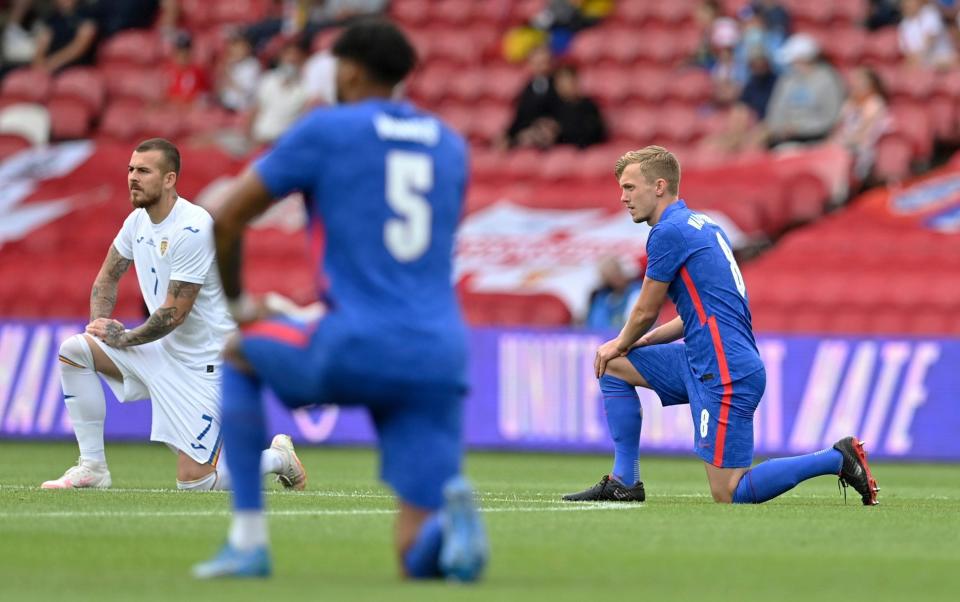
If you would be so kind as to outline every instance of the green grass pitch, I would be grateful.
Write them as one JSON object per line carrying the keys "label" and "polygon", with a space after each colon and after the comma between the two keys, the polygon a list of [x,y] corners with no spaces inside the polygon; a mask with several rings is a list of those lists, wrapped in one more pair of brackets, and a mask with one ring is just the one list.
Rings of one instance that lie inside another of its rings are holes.
{"label": "green grass pitch", "polygon": [[590,600],[618,598],[641,600],[833,601],[838,600],[955,600],[960,586],[960,470],[955,465],[874,464],[881,491],[881,506],[865,509],[854,493],[845,505],[834,478],[823,477],[804,484],[776,501],[758,506],[719,506],[710,501],[700,460],[644,458],[642,468],[649,499],[644,505],[575,505],[558,503],[559,494],[592,484],[610,467],[607,457],[533,454],[471,453],[466,468],[481,494],[494,554],[486,580],[475,586],[401,583],[391,549],[393,499],[375,482],[376,458],[370,450],[304,448],[300,452],[309,473],[308,492],[279,492],[272,483],[268,497],[276,574],[268,581],[195,582],[187,575],[190,565],[211,555],[223,540],[228,522],[228,495],[221,493],[181,493],[173,490],[174,457],[160,445],[107,445],[115,490],[105,491],[40,491],[38,482],[58,476],[77,456],[74,443],[0,443],[0,600],[166,600],[376,600],[383,602],[414,600]]}

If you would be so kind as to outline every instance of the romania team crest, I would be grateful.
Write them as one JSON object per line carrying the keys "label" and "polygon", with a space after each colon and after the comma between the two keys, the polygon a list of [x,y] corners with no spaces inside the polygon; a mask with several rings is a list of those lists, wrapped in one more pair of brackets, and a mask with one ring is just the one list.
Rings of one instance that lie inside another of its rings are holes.
{"label": "romania team crest", "polygon": [[168,239],[165,238],[160,240],[159,247],[159,251],[161,256],[164,256],[168,248],[169,242],[168,244]]}

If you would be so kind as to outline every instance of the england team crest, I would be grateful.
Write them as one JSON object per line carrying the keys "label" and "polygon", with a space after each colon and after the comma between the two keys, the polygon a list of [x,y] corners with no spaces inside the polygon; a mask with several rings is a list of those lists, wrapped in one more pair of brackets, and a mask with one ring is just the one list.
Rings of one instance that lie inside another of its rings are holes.
{"label": "england team crest", "polygon": [[164,256],[168,248],[168,239],[165,238],[160,240],[159,247],[159,252],[161,256]]}

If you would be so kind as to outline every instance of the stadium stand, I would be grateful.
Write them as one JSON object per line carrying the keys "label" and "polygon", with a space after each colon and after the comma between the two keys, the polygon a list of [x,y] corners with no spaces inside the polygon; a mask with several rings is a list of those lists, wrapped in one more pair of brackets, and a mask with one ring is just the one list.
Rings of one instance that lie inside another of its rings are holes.
{"label": "stadium stand", "polygon": [[[626,149],[657,142],[677,152],[684,167],[682,194],[693,206],[722,213],[751,241],[750,250],[774,242],[772,249],[746,266],[759,329],[874,332],[897,327],[919,333],[941,325],[949,317],[914,311],[905,296],[899,306],[908,316],[880,324],[881,312],[855,318],[853,308],[838,308],[833,293],[842,290],[843,274],[837,271],[808,304],[803,293],[811,287],[807,256],[828,262],[835,253],[844,256],[844,269],[864,280],[855,307],[876,309],[878,281],[859,264],[892,266],[874,255],[888,248],[880,240],[887,227],[854,228],[867,247],[844,240],[855,211],[822,217],[847,200],[847,158],[831,146],[789,153],[750,153],[729,157],[698,147],[700,140],[724,126],[726,111],[711,106],[712,82],[706,70],[685,64],[701,40],[692,18],[698,2],[691,0],[618,2],[606,20],[577,34],[565,59],[578,63],[584,91],[599,103],[608,123],[610,142],[582,150],[560,147],[544,152],[521,149],[501,151],[490,148],[509,122],[514,96],[527,80],[522,67],[502,59],[501,38],[508,29],[528,22],[545,4],[542,0],[473,2],[468,0],[393,0],[389,12],[417,41],[424,61],[407,87],[407,94],[463,131],[473,146],[473,176],[467,210],[471,214],[506,199],[521,205],[549,209],[618,208],[616,187],[611,175],[613,161]],[[72,68],[53,76],[29,69],[14,69],[0,83],[0,107],[26,102],[47,106],[52,141],[92,138],[110,157],[143,136],[162,135],[187,146],[241,120],[207,101],[187,108],[165,106],[162,64],[172,50],[160,27],[150,30],[127,30],[101,42],[95,66]],[[869,65],[877,69],[889,91],[893,124],[878,142],[873,180],[898,185],[937,161],[937,149],[960,142],[960,70],[934,73],[902,66],[895,27],[866,31],[867,0],[820,2],[790,0],[782,3],[791,13],[794,30],[814,34],[827,57],[846,78],[856,66]],[[267,16],[271,3],[261,0],[181,0],[180,24],[193,36],[195,60],[212,74],[230,26],[256,23]],[[462,289],[468,317],[476,323],[532,323],[556,326],[571,321],[570,310],[556,297],[543,294],[480,293]],[[62,252],[69,229],[61,219],[32,232],[26,240],[5,243],[0,252],[0,276],[21,275],[20,262],[45,266],[48,252]],[[310,297],[309,275],[297,268],[283,270],[285,252],[302,253],[303,241],[265,234],[254,242],[263,252],[250,267],[254,273],[284,274],[279,290],[302,301]],[[68,246],[94,267],[126,209],[119,197],[97,225],[81,210],[70,217],[90,222],[91,231]],[[85,296],[54,290],[29,307],[4,296],[1,310],[8,315],[85,315]],[[9,157],[29,145],[19,136],[0,135],[0,158]],[[921,248],[935,248],[950,235],[914,235]],[[723,0],[723,13],[735,16],[747,0]],[[281,40],[275,37],[259,57],[266,62]],[[224,174],[236,173],[240,163],[223,158]],[[314,49],[330,45],[326,31],[314,39]],[[958,302],[945,291],[932,306]],[[904,250],[904,262],[917,258]]]}

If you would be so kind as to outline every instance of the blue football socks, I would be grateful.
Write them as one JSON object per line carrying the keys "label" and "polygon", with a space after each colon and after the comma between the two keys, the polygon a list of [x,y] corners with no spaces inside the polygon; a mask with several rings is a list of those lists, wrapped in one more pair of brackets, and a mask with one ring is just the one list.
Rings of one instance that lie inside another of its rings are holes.
{"label": "blue football socks", "polygon": [[791,489],[801,482],[816,476],[839,474],[843,460],[842,454],[837,449],[829,448],[814,453],[800,456],[772,459],[764,462],[747,471],[741,479],[733,496],[733,503],[761,503],[774,498]]}
{"label": "blue football socks", "polygon": [[638,395],[635,388],[624,380],[604,374],[599,381],[605,408],[608,427],[614,443],[615,452],[612,476],[629,488],[639,481],[639,443],[642,421],[642,412]]}
{"label": "blue football socks", "polygon": [[233,483],[233,504],[235,510],[259,510],[263,508],[262,477],[260,468],[261,454],[266,442],[266,431],[264,410],[261,398],[259,379],[241,372],[225,362],[222,368],[223,445],[226,451],[226,460]]}
{"label": "blue football socks", "polygon": [[403,557],[403,564],[408,576],[415,579],[421,579],[436,578],[441,576],[439,560],[443,536],[443,527],[442,514],[438,511],[429,516],[424,522],[413,544],[405,553]]}

